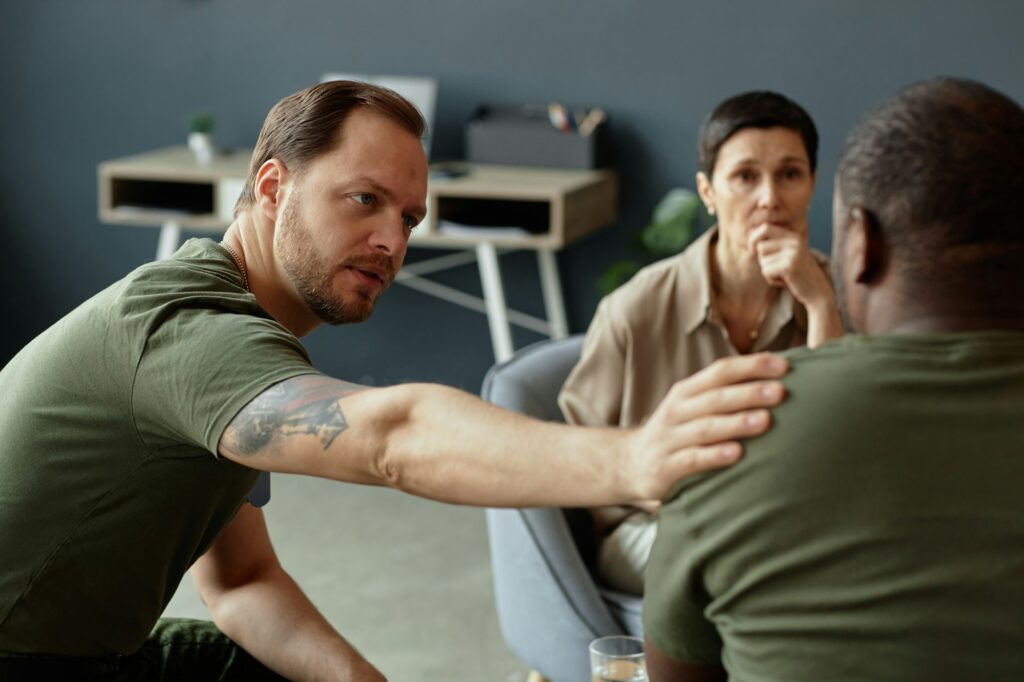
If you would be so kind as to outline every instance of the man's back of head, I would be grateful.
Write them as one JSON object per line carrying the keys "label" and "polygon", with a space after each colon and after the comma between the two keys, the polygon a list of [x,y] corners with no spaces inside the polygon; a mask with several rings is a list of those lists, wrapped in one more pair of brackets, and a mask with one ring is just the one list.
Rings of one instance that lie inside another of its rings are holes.
{"label": "man's back of head", "polygon": [[[1018,273],[1024,254],[1024,236],[1014,204],[1024,195],[1024,109],[1008,97],[975,81],[938,78],[911,85],[869,112],[849,136],[838,167],[836,185],[834,249],[840,293],[848,308],[867,314],[866,289],[882,286],[893,288],[891,302],[906,310],[890,312],[884,319],[848,319],[857,331],[890,331],[884,326],[912,321],[913,317],[1024,317],[1024,279]],[[865,230],[876,253],[868,255],[867,263],[850,262],[848,236],[859,229]]]}

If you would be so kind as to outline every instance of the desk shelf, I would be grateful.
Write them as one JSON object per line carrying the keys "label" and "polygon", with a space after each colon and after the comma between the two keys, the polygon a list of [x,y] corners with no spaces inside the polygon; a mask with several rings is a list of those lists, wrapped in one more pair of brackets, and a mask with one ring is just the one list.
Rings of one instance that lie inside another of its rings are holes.
{"label": "desk shelf", "polygon": [[[500,248],[557,250],[614,221],[617,205],[617,183],[613,170],[588,171],[466,164],[457,165],[466,175],[449,179],[431,179],[428,186],[428,216],[411,237],[411,245],[436,248],[469,248],[485,240]],[[187,147],[178,146],[99,163],[99,218],[103,223],[159,227],[172,220],[183,228],[215,232],[223,230],[233,219],[233,207],[245,183],[251,151],[246,149],[216,156],[208,165],[199,165]],[[437,229],[439,219],[467,223],[474,216],[490,216],[492,224],[516,224],[516,218],[526,218],[529,236],[455,236],[443,234]]]}
{"label": "desk shelf", "polygon": [[[409,246],[470,251],[474,254],[451,254],[405,266],[395,281],[487,315],[497,360],[507,359],[513,352],[510,323],[560,338],[568,333],[555,253],[567,245],[614,222],[617,206],[617,178],[611,170],[574,170],[469,164],[445,164],[446,169],[461,171],[455,177],[429,179],[426,218],[410,237]],[[233,208],[244,186],[252,151],[242,150],[216,156],[208,165],[199,165],[188,148],[180,145],[98,164],[99,221],[106,223],[160,228],[157,259],[169,257],[179,247],[182,229],[221,233],[233,220]],[[539,319],[507,308],[498,260],[499,250],[535,250],[548,319]],[[479,265],[484,295],[482,299],[426,279],[426,274],[473,260]],[[444,220],[473,225],[515,225],[526,229],[526,235],[496,233],[461,235],[442,234],[437,225]]]}
{"label": "desk shelf", "polygon": [[[428,189],[428,217],[412,236],[409,244],[439,248],[470,248],[484,241],[501,248],[541,250],[559,250],[579,238],[608,225],[614,220],[617,207],[617,185],[615,173],[609,170],[593,170],[587,171],[471,164],[461,164],[456,167],[466,172],[462,177],[431,180]],[[438,221],[445,220],[472,224],[472,214],[483,215],[491,213],[490,224],[515,225],[527,229],[531,235],[503,237],[491,235],[485,237],[445,235],[438,230]],[[516,218],[525,218],[526,224],[517,224]]]}
{"label": "desk shelf", "polygon": [[190,150],[182,145],[101,163],[98,167],[99,197],[99,219],[105,223],[160,227],[169,222],[174,222],[186,229],[220,232],[233,220],[234,205],[243,188],[251,153],[249,149],[216,156],[207,166],[198,164]]}

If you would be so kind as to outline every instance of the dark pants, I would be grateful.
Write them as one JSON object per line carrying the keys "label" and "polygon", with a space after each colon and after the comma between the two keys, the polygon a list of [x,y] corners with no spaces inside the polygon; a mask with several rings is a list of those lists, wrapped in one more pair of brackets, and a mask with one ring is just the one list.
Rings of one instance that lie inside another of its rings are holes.
{"label": "dark pants", "polygon": [[161,619],[143,646],[133,654],[98,658],[84,658],[29,654],[0,654],[0,679],[4,682],[26,681],[123,682],[161,681],[218,682],[245,681],[249,682],[278,681],[285,679],[268,669],[224,635],[211,622],[185,619]]}

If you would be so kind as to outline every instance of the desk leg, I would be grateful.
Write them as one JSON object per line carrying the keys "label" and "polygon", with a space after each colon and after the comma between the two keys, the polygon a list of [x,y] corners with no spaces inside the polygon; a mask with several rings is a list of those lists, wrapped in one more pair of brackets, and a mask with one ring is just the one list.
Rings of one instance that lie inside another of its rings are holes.
{"label": "desk leg", "polygon": [[157,260],[162,260],[170,257],[177,249],[180,244],[181,228],[178,222],[172,221],[168,221],[162,224],[160,232],[156,257]]}
{"label": "desk leg", "polygon": [[552,339],[560,339],[568,336],[568,328],[555,251],[541,249],[537,251],[539,269],[546,312],[550,330],[549,335]]}
{"label": "desk leg", "polygon": [[484,242],[476,246],[477,257],[495,359],[500,363],[508,359],[513,355],[512,338],[497,252],[493,244]]}

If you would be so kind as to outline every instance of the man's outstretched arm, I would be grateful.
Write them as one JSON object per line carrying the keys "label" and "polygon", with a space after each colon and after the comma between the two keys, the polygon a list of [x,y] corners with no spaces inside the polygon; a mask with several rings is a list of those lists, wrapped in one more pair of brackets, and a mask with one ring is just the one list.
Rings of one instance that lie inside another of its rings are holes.
{"label": "man's outstretched arm", "polygon": [[383,682],[385,678],[336,632],[279,564],[268,535],[262,511],[244,503],[233,520],[218,536],[211,547],[192,567],[192,575],[198,591],[218,628],[236,643],[274,671],[291,680],[345,680],[351,682]]}
{"label": "man's outstretched arm", "polygon": [[228,425],[218,442],[220,455],[256,469],[307,474],[350,482],[391,486],[419,496],[455,503],[489,506],[593,506],[664,497],[676,481],[690,474],[734,463],[742,453],[737,439],[761,434],[771,423],[767,408],[780,403],[785,393],[777,378],[788,369],[785,360],[768,354],[725,359],[676,384],[643,428],[633,430],[582,428],[538,421],[494,406],[464,392],[440,385],[410,384],[361,390],[352,384],[317,375],[300,376],[279,383],[251,401]]}

